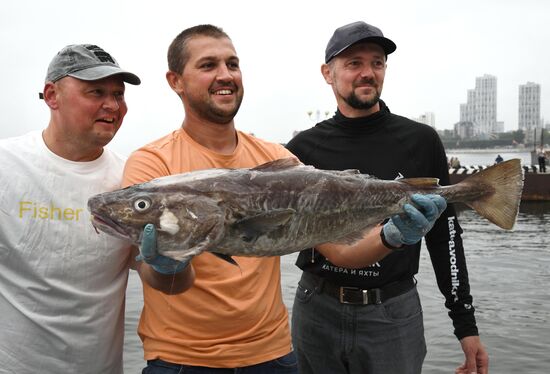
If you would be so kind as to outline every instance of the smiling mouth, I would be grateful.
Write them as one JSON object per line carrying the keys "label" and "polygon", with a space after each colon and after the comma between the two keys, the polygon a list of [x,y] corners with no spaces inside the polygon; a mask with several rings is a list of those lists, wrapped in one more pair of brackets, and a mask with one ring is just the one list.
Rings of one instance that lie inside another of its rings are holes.
{"label": "smiling mouth", "polygon": [[356,88],[363,89],[376,89],[376,86],[371,84],[359,84],[361,85],[357,85]]}
{"label": "smiling mouth", "polygon": [[217,95],[224,96],[228,95],[232,95],[234,91],[230,89],[220,89],[218,90],[212,91],[212,94]]}
{"label": "smiling mouth", "polygon": [[111,124],[115,124],[115,122],[116,122],[114,118],[102,118],[95,121],[97,122]]}

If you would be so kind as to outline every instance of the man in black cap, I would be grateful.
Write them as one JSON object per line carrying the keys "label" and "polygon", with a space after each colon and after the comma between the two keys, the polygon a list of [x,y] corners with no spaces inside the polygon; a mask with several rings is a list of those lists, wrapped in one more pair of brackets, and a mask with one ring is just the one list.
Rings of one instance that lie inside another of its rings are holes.
{"label": "man in black cap", "polygon": [[[381,238],[388,248],[400,248],[372,266],[342,262],[332,262],[315,249],[301,251],[296,264],[304,271],[297,289],[292,316],[293,346],[298,357],[300,374],[323,373],[416,374],[421,372],[426,350],[421,307],[414,277],[419,267],[421,237],[389,229],[395,226],[386,224],[380,232]],[[385,75],[387,56],[396,50],[396,45],[377,28],[363,22],[356,22],[336,29],[326,48],[325,63],[321,68],[324,79],[332,87],[337,103],[337,110],[334,116],[299,134],[288,143],[287,148],[304,163],[322,169],[336,170],[355,169],[382,179],[392,180],[398,177],[437,177],[442,185],[449,184],[448,168],[444,149],[435,130],[430,127],[393,114],[380,98]],[[488,356],[478,336],[459,224],[453,206],[449,205],[425,238],[440,289],[445,297],[455,329],[465,355],[465,362],[457,369],[457,373],[488,373]],[[393,217],[388,223],[397,223],[398,217]]]}
{"label": "man in black cap", "polygon": [[128,110],[124,97],[126,83],[140,85],[140,79],[134,74],[122,69],[111,55],[96,45],[82,44],[65,46],[51,61],[46,76],[44,88],[40,95],[50,110],[49,125],[42,131],[34,131],[21,136],[0,140],[0,157],[2,164],[0,171],[0,301],[0,373],[123,373],[122,357],[124,330],[124,300],[131,252],[126,244],[107,235],[97,235],[91,224],[87,206],[87,199],[94,194],[119,188],[125,159],[104,147],[114,138]]}

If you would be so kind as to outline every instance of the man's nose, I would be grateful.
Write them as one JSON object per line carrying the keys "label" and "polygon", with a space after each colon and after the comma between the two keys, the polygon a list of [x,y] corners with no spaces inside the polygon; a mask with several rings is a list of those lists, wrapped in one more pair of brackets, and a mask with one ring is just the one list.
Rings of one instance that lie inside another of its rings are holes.
{"label": "man's nose", "polygon": [[374,75],[374,71],[373,67],[369,64],[365,64],[361,70],[361,76],[364,77],[373,77]]}
{"label": "man's nose", "polygon": [[226,65],[221,63],[217,70],[217,77],[216,75],[217,80],[224,81],[229,81],[233,80],[233,77],[230,71]]}
{"label": "man's nose", "polygon": [[107,95],[103,103],[103,108],[114,111],[118,110],[120,107],[119,98],[115,95]]}

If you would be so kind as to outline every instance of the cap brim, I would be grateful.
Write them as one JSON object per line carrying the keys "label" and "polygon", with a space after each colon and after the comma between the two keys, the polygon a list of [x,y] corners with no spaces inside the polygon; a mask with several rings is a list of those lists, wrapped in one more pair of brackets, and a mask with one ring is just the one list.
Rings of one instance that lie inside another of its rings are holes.
{"label": "cap brim", "polygon": [[385,54],[388,55],[392,53],[396,50],[396,45],[394,42],[387,38],[379,36],[371,36],[359,39],[348,44],[332,54],[329,58],[326,59],[326,64],[335,57],[353,45],[363,42],[370,42],[379,45],[383,49]]}
{"label": "cap brim", "polygon": [[374,43],[379,44],[383,49],[387,56],[388,55],[392,53],[396,50],[396,45],[394,42],[387,38],[383,37],[369,37],[371,38],[366,38],[366,40],[370,40]]}
{"label": "cap brim", "polygon": [[68,74],[68,76],[87,81],[99,80],[105,78],[116,75],[120,75],[124,81],[130,84],[135,85],[139,85],[141,82],[140,78],[136,75],[130,72],[121,69],[115,66],[104,66],[98,66],[85,69]]}

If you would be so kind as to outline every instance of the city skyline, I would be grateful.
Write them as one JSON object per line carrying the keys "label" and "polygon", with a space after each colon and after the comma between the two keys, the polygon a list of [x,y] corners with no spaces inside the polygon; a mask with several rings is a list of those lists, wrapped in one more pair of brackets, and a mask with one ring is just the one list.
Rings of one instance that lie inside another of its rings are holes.
{"label": "city skyline", "polygon": [[[480,77],[476,77],[476,83],[475,88],[467,90],[467,102],[460,105],[460,121],[454,125],[454,131],[457,136],[462,139],[481,138],[490,139],[496,134],[505,132],[503,123],[497,120],[497,112],[496,99],[498,88],[497,77],[487,74]],[[535,138],[537,130],[546,128],[540,113],[540,101],[541,85],[533,82],[528,82],[525,84],[520,84],[518,88],[518,125],[516,130],[520,130],[524,132],[527,139]]]}

